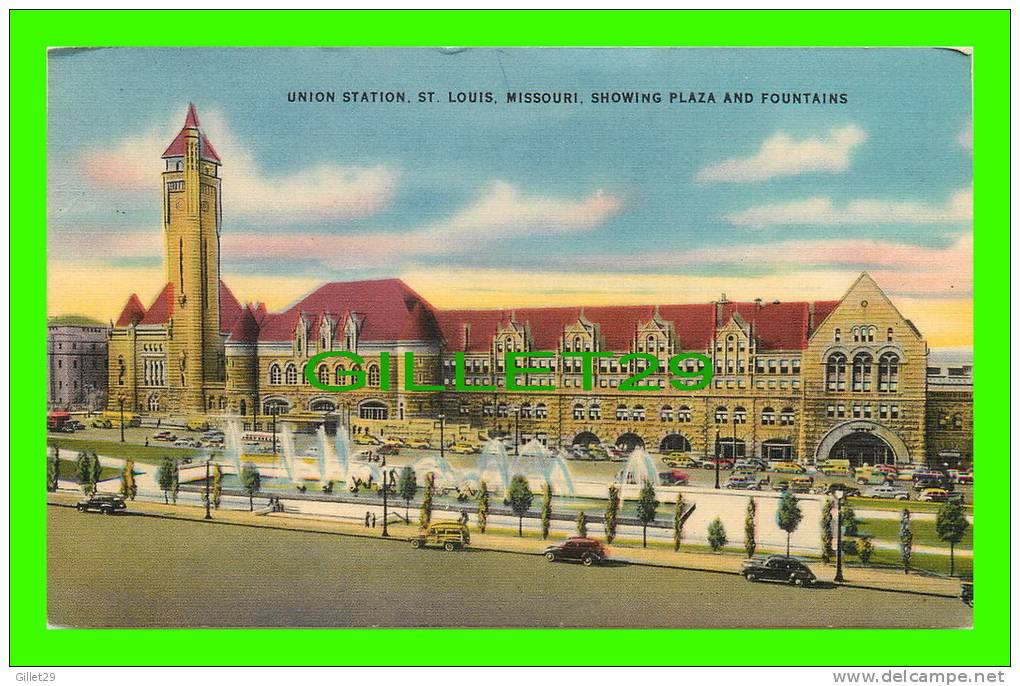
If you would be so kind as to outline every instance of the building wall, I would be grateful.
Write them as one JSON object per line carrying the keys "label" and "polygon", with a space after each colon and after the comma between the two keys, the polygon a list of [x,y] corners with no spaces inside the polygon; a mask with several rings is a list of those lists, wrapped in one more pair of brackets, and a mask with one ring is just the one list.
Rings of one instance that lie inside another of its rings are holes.
{"label": "building wall", "polygon": [[105,406],[107,390],[107,366],[108,362],[107,341],[109,329],[105,327],[65,326],[48,326],[47,337],[48,377],[47,384],[47,403],[49,409],[74,410],[87,409],[98,410]]}

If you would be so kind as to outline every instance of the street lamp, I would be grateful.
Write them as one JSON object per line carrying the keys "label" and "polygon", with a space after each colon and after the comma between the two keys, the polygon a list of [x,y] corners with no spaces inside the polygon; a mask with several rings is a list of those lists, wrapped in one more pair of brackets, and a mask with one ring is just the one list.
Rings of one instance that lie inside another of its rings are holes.
{"label": "street lamp", "polygon": [[440,455],[441,461],[445,459],[445,445],[444,432],[445,414],[441,413],[437,417],[440,424]]}
{"label": "street lamp", "polygon": [[719,430],[716,430],[715,439],[715,489],[720,489],[720,467],[721,455],[720,434]]}
{"label": "street lamp", "polygon": [[387,520],[388,516],[388,482],[386,470],[386,456],[384,453],[381,457],[382,488],[383,500],[383,527],[381,535],[383,537],[389,537]]}
{"label": "street lamp", "polygon": [[833,494],[836,498],[837,512],[837,566],[834,581],[838,583],[844,582],[842,570],[842,509],[841,504],[845,492],[841,489],[836,489]]}
{"label": "street lamp", "polygon": [[274,454],[278,453],[277,452],[277,434],[276,419],[278,411],[277,408],[273,407],[271,412],[272,422],[272,449]]}
{"label": "street lamp", "polygon": [[125,396],[121,392],[118,396],[119,407],[120,413],[120,442],[125,442],[125,432],[124,409]]}
{"label": "street lamp", "polygon": [[211,455],[207,455],[206,463],[205,484],[205,513],[204,520],[212,520],[211,511],[210,482],[211,479],[210,472]]}

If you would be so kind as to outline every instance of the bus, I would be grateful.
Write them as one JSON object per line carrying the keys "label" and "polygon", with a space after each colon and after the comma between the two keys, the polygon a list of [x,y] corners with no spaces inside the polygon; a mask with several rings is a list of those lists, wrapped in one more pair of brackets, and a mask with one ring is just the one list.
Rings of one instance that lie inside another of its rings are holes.
{"label": "bus", "polygon": [[66,425],[73,419],[69,412],[49,412],[47,415],[47,431],[63,431]]}

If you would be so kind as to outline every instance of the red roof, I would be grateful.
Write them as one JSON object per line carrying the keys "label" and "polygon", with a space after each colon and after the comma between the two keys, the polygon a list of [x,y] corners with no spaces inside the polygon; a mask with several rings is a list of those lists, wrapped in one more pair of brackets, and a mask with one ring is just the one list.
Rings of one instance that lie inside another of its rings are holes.
{"label": "red roof", "polygon": [[189,104],[189,108],[183,128],[163,153],[162,158],[177,157],[183,156],[186,151],[187,130],[198,130],[200,139],[199,152],[201,159],[220,164],[220,159],[214,148],[206,136],[201,132],[197,113],[193,104]]}
{"label": "red roof", "polygon": [[220,330],[222,332],[229,332],[233,330],[234,325],[245,309],[238,301],[222,279],[219,283]]}
{"label": "red roof", "polygon": [[174,291],[172,282],[168,282],[164,287],[150,307],[145,317],[141,322],[142,325],[163,324],[167,323],[173,315],[174,307]]}
{"label": "red roof", "polygon": [[[361,323],[359,338],[365,341],[420,340],[419,338],[402,338],[406,331],[417,336],[422,326],[429,327],[428,321],[434,317],[431,308],[420,296],[398,279],[326,283],[284,312],[266,315],[262,323],[259,341],[293,341],[298,319],[302,314],[311,325],[310,331],[317,331],[321,317],[326,313],[352,313]],[[338,317],[337,326],[343,325],[344,317]]]}
{"label": "red roof", "polygon": [[241,342],[254,343],[258,340],[259,327],[251,307],[245,307],[238,317],[230,332],[229,340],[233,342]]}
{"label": "red roof", "polygon": [[145,316],[145,309],[137,295],[132,293],[116,321],[115,326],[120,328],[130,326],[142,320]]}

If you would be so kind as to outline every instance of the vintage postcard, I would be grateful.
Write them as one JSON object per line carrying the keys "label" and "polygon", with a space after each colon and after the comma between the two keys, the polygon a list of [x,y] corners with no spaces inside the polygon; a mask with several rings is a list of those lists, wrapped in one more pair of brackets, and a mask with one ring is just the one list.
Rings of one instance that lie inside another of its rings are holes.
{"label": "vintage postcard", "polygon": [[973,625],[972,130],[970,50],[931,47],[902,49],[428,48],[54,48],[48,54],[47,613],[51,627],[332,627],[965,628]]}

